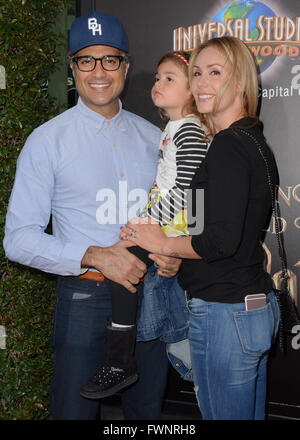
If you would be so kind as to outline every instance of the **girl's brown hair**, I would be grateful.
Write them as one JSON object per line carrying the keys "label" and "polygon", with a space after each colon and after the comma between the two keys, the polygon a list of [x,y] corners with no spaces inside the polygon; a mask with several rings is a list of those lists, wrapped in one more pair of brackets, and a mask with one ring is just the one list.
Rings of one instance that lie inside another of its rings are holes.
{"label": "girl's brown hair", "polygon": [[[175,51],[173,52],[169,52],[162,56],[157,65],[157,69],[164,61],[171,61],[175,63],[184,73],[187,79],[187,86],[189,89],[189,61],[192,54],[184,51]],[[193,95],[192,94],[187,102],[183,107],[182,112],[183,116],[187,115],[192,114],[200,118],[200,115],[197,109]],[[162,118],[165,119],[169,119],[166,112],[161,108],[159,111]]]}

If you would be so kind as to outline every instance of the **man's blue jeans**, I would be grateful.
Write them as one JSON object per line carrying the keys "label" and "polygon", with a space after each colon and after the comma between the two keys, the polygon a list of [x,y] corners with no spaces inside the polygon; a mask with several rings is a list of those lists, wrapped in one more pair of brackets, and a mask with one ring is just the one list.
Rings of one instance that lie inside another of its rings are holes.
{"label": "man's blue jeans", "polygon": [[277,333],[279,322],[279,309],[275,295],[272,291],[267,297],[267,306],[256,310],[246,311],[244,303],[231,304],[207,302],[197,298],[189,299],[190,320],[189,336],[193,374],[196,395],[203,419],[212,420],[260,420],[265,418],[266,384],[266,369],[269,349]]}
{"label": "man's blue jeans", "polygon": [[[70,277],[59,277],[58,280],[52,343],[54,350],[54,371],[51,385],[50,408],[52,419],[57,420],[91,420],[96,419],[99,409],[99,401],[88,400],[80,396],[79,391],[81,385],[94,374],[99,364],[103,362],[105,355],[105,328],[107,323],[111,318],[111,298],[106,281],[97,283],[92,281]],[[136,359],[139,372],[139,381],[122,393],[122,404],[125,419],[131,420],[148,419],[159,419],[167,379],[168,363],[165,344],[158,340],[146,342],[139,342],[136,346]]]}

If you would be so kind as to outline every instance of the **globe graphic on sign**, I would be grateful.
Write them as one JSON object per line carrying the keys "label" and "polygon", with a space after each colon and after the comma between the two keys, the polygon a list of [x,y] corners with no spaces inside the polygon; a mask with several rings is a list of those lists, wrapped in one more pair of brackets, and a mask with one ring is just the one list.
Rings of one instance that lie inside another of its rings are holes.
{"label": "globe graphic on sign", "polygon": [[[258,39],[260,32],[257,26],[257,21],[259,16],[263,15],[267,17],[273,17],[277,15],[267,6],[261,2],[254,0],[237,0],[226,6],[218,12],[218,14],[213,18],[212,22],[221,22],[226,25],[229,20],[235,20],[240,18],[249,20],[249,36],[254,42]],[[264,57],[259,54],[256,57],[257,62],[261,73],[264,71],[272,64],[276,57],[273,55],[266,56]],[[234,29],[234,23],[230,26]],[[248,46],[251,48],[252,44]]]}

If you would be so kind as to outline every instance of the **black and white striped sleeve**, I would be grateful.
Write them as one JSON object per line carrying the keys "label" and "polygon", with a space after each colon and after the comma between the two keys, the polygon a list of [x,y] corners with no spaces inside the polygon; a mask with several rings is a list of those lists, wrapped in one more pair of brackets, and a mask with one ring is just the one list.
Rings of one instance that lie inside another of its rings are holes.
{"label": "black and white striped sleeve", "polygon": [[205,158],[208,147],[208,143],[205,139],[204,132],[195,122],[185,122],[179,129],[174,136],[173,141],[177,147],[176,156],[176,168],[177,170],[175,184],[162,199],[160,202],[150,207],[147,213],[150,217],[161,225],[166,225],[173,219],[178,212],[186,208],[186,199],[185,192],[190,186],[191,182],[196,170]]}

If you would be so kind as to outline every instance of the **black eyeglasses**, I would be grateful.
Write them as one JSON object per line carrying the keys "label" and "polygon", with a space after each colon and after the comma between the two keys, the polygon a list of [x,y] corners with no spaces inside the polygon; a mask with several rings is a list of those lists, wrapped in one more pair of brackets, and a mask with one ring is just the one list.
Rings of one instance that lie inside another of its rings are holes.
{"label": "black eyeglasses", "polygon": [[84,56],[72,57],[70,58],[71,62],[75,62],[77,66],[80,71],[89,72],[95,70],[97,61],[100,61],[102,68],[107,71],[113,71],[118,70],[122,61],[125,60],[125,57],[121,55],[106,55],[100,58],[95,58],[92,56]]}

